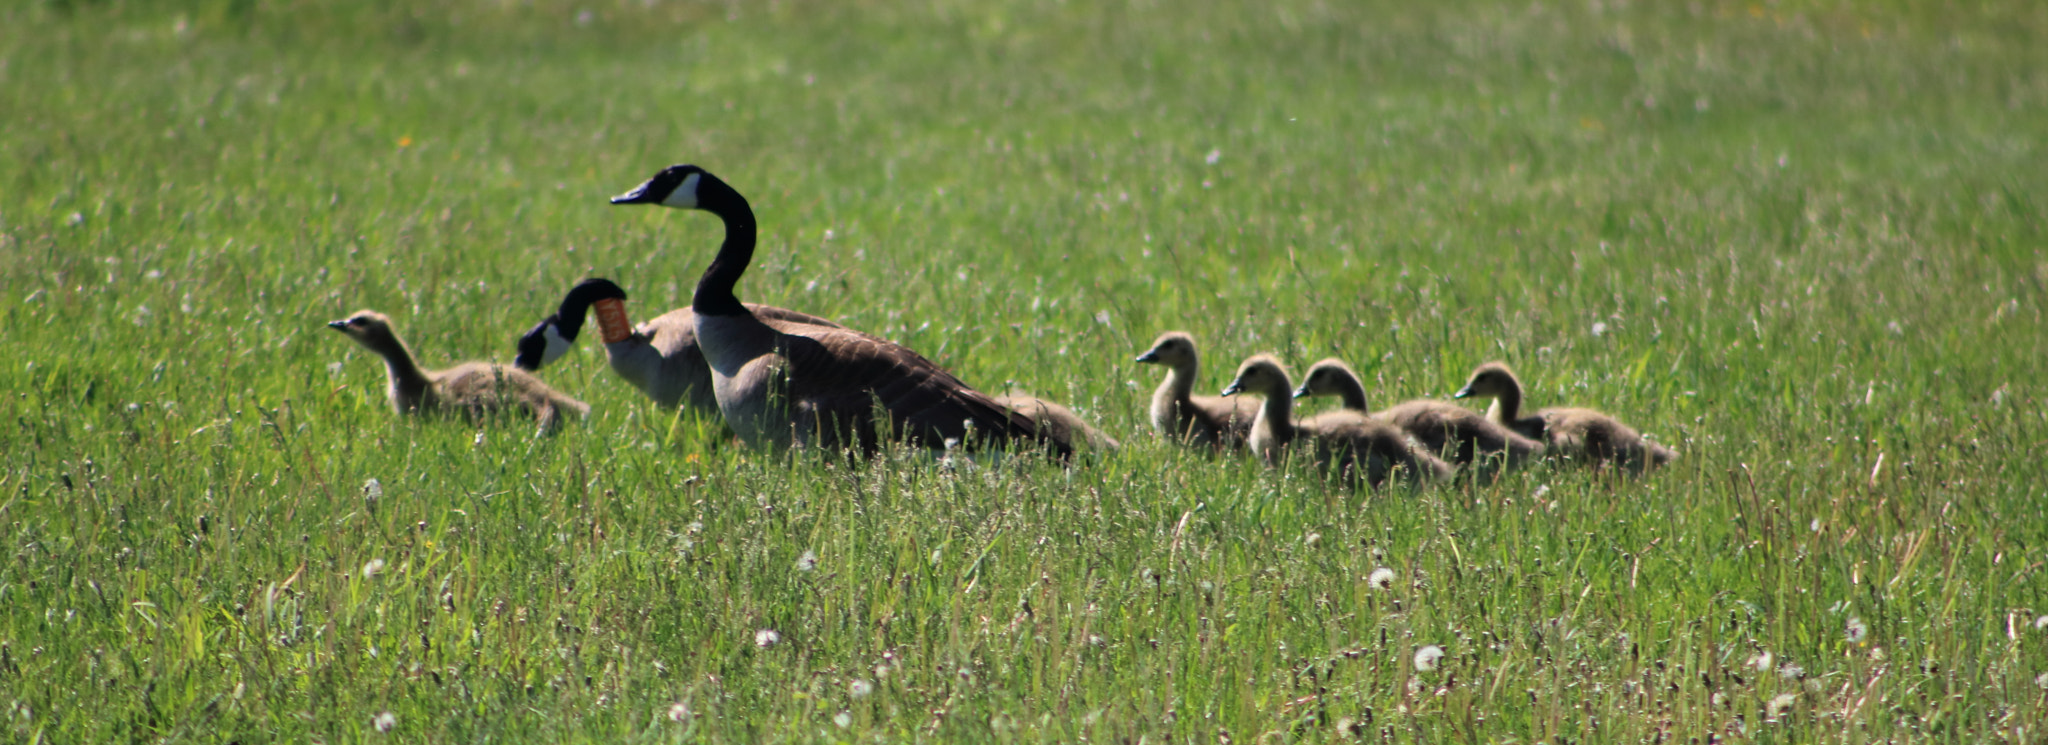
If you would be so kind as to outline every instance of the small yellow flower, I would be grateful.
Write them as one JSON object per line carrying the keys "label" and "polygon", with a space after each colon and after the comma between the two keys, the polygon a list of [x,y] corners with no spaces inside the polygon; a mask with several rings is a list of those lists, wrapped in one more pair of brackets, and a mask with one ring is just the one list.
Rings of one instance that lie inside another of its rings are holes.
{"label": "small yellow flower", "polygon": [[413,138],[408,135],[400,137],[397,142],[398,147],[403,148],[410,147],[413,143]]}

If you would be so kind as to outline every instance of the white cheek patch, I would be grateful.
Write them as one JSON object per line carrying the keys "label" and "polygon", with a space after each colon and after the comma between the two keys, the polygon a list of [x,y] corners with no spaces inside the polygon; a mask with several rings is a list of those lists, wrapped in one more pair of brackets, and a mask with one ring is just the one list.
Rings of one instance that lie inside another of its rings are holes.
{"label": "white cheek patch", "polygon": [[689,176],[663,200],[662,204],[673,208],[690,209],[696,208],[698,204],[697,193],[701,175],[693,173]]}
{"label": "white cheek patch", "polygon": [[558,328],[551,323],[544,327],[543,336],[545,343],[542,359],[543,365],[553,362],[565,354],[571,346],[571,342],[560,334]]}

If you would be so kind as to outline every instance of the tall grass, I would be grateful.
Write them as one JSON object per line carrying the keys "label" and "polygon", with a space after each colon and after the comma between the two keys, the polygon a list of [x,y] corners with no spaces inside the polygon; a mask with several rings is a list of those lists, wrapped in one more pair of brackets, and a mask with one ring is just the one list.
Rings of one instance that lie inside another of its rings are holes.
{"label": "tall grass", "polygon": [[[0,394],[0,693],[8,735],[26,741],[855,741],[1845,741],[2032,742],[2042,737],[2048,519],[2039,369],[2046,363],[2048,11],[2029,3],[1176,3],[200,2],[41,1],[0,10],[0,312],[9,345]],[[754,200],[763,242],[742,297],[819,313],[912,346],[987,390],[1016,386],[1075,405],[1127,446],[1072,468],[1034,462],[947,469],[905,453],[850,467],[741,450],[712,422],[658,410],[612,376],[589,343],[546,376],[597,410],[558,436],[390,415],[375,361],[320,324],[362,306],[389,312],[427,364],[510,357],[512,339],[584,275],[620,280],[638,318],[681,306],[720,237],[715,219],[602,202],[672,161],[703,164]],[[1251,352],[1352,361],[1380,403],[1450,393],[1477,362],[1505,358],[1524,373],[1533,405],[1598,405],[1683,451],[1680,462],[1642,482],[1542,467],[1491,484],[1371,495],[1170,447],[1147,434],[1143,409],[1157,372],[1129,360],[1166,328],[1188,328],[1205,344],[1208,387]]]}

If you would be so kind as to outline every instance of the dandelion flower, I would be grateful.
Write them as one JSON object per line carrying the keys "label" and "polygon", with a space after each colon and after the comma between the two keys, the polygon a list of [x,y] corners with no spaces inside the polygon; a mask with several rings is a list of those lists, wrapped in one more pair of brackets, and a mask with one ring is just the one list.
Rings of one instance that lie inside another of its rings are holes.
{"label": "dandelion flower", "polygon": [[796,571],[809,572],[815,570],[819,561],[814,551],[807,551],[799,557],[795,564]]}
{"label": "dandelion flower", "polygon": [[1604,336],[1608,329],[1608,325],[1603,322],[1595,322],[1591,327],[1591,334],[1596,337]]}
{"label": "dandelion flower", "polygon": [[1768,650],[1759,652],[1748,659],[1747,665],[1758,672],[1767,672],[1772,669],[1774,658],[1772,654]]}
{"label": "dandelion flower", "polygon": [[1421,648],[1415,653],[1413,660],[1415,669],[1419,672],[1429,672],[1436,669],[1440,660],[1445,656],[1445,651],[1438,645],[1429,645]]}
{"label": "dandelion flower", "polygon": [[385,561],[379,558],[373,558],[364,564],[361,569],[362,578],[366,580],[372,579],[384,569],[386,565]]}
{"label": "dandelion flower", "polygon": [[843,710],[835,715],[832,720],[835,725],[842,729],[849,728],[853,720],[849,711]]}
{"label": "dandelion flower", "polygon": [[667,715],[670,720],[677,722],[682,722],[688,719],[691,715],[691,711],[686,703],[679,701],[671,706],[668,710]]}
{"label": "dandelion flower", "polygon": [[1778,667],[1778,674],[1781,678],[1789,680],[1796,680],[1804,677],[1805,672],[1803,667],[1788,661]]}
{"label": "dandelion flower", "polygon": [[852,698],[857,699],[861,699],[870,695],[873,691],[873,685],[867,681],[863,680],[854,680],[849,685],[849,693]]}
{"label": "dandelion flower", "polygon": [[389,711],[384,711],[376,715],[373,719],[373,725],[376,730],[381,733],[388,733],[394,730],[397,724],[397,720],[394,714]]}
{"label": "dandelion flower", "polygon": [[777,645],[781,640],[781,636],[776,630],[763,628],[757,631],[755,638],[756,646],[762,648],[767,648]]}
{"label": "dandelion flower", "polygon": [[1866,640],[1868,632],[1867,625],[1858,617],[1850,617],[1845,623],[1845,635],[1848,642],[1852,644],[1861,644]]}
{"label": "dandelion flower", "polygon": [[1377,590],[1391,590],[1394,585],[1395,577],[1394,571],[1385,567],[1379,567],[1372,571],[1367,578],[1368,585]]}
{"label": "dandelion flower", "polygon": [[1797,695],[1792,693],[1783,693],[1771,699],[1767,705],[1767,712],[1768,718],[1775,719],[1785,714],[1789,713],[1797,699]]}

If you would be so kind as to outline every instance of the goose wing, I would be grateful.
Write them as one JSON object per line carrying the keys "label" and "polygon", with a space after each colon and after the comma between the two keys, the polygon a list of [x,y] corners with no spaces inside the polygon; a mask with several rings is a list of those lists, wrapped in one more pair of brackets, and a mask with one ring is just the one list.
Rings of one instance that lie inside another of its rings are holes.
{"label": "goose wing", "polygon": [[[967,445],[984,438],[997,442],[1038,439],[1038,430],[1029,418],[1008,410],[909,348],[847,328],[774,323],[782,333],[778,349],[786,361],[786,395],[801,414],[815,417],[823,440],[827,428],[843,437],[859,438],[864,447],[875,440],[873,413],[878,406],[889,413],[891,427],[903,439],[928,448],[942,448],[948,439]],[[1044,440],[1061,458],[1072,454],[1072,445],[1064,433],[1045,433]]]}

